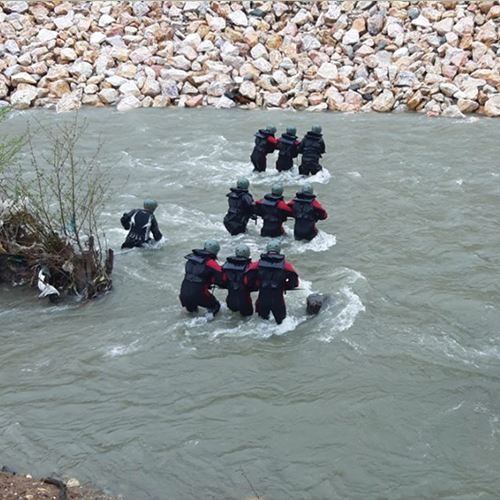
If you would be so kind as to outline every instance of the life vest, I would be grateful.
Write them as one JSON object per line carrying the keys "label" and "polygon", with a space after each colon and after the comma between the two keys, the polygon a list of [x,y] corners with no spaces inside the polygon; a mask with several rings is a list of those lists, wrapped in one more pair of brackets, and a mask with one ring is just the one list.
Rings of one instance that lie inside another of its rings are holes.
{"label": "life vest", "polygon": [[188,261],[185,266],[185,280],[190,281],[188,282],[201,284],[207,282],[209,271],[206,265],[207,261],[213,258],[213,254],[205,250],[192,250],[194,252],[184,257]]}
{"label": "life vest", "polygon": [[281,201],[282,197],[272,198],[273,195],[265,195],[260,204],[259,213],[266,224],[279,224],[282,222],[282,218],[280,215],[280,210],[278,207],[279,202]]}
{"label": "life vest", "polygon": [[323,152],[322,135],[309,131],[303,139],[302,144],[303,158],[310,161],[317,161],[322,156]]}
{"label": "life vest", "polygon": [[260,129],[255,135],[255,146],[258,152],[265,155],[274,151],[274,147],[268,140],[268,138],[273,136],[273,134],[266,130]]}
{"label": "life vest", "polygon": [[294,158],[294,151],[296,136],[285,133],[279,139],[280,143],[279,148],[279,157]]}
{"label": "life vest", "polygon": [[296,220],[316,221],[316,212],[314,206],[314,202],[315,196],[313,195],[304,196],[302,193],[297,193],[297,195],[294,199],[293,209],[294,211]]}
{"label": "life vest", "polygon": [[244,205],[243,200],[244,196],[248,193],[246,190],[242,190],[233,188],[231,188],[231,192],[227,194],[229,207],[229,211],[235,213],[244,213]]}
{"label": "life vest", "polygon": [[251,259],[243,257],[228,257],[226,262],[222,267],[226,273],[228,280],[228,286],[230,290],[236,290],[240,289],[244,286],[243,281],[245,272],[248,266],[251,262]]}
{"label": "life vest", "polygon": [[286,279],[285,262],[284,255],[278,254],[262,254],[258,264],[258,274],[261,284],[261,289],[278,289],[283,290]]}

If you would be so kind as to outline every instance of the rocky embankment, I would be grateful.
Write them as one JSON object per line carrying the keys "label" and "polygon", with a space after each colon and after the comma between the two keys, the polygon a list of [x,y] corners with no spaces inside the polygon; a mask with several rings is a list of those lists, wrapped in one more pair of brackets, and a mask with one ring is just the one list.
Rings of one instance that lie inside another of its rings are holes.
{"label": "rocky embankment", "polygon": [[178,2],[59,2],[8,1],[0,3],[0,105],[11,105],[15,108],[54,107],[58,112],[78,109],[82,106],[115,106],[120,110],[142,107],[184,106],[189,107],[212,106],[223,108],[237,106],[351,112],[373,110],[379,112],[412,110],[434,116],[460,116],[474,112],[493,117],[500,116],[500,6],[498,1],[457,2],[348,1],[340,2],[216,2],[200,1]]}

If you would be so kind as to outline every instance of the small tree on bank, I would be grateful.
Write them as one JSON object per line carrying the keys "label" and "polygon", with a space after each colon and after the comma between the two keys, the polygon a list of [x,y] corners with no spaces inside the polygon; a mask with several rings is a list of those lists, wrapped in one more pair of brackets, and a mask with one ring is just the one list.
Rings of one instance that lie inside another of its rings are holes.
{"label": "small tree on bank", "polygon": [[[111,274],[113,263],[113,251],[106,248],[104,236],[99,226],[99,216],[109,195],[110,175],[102,169],[99,159],[103,143],[99,141],[93,154],[85,157],[77,155],[79,144],[88,127],[86,123],[81,124],[76,118],[61,125],[47,126],[39,123],[35,131],[29,125],[25,137],[17,140],[6,152],[14,154],[19,151],[13,145],[26,144],[29,152],[30,168],[25,164],[14,165],[12,155],[6,155],[6,161],[0,164],[2,179],[0,186],[0,196],[2,200],[0,236],[0,244],[3,250],[3,260],[10,259],[10,264],[17,261],[18,278],[28,271],[32,283],[39,278],[40,268],[60,293],[74,293],[86,299],[94,297],[112,288]],[[48,145],[45,152],[39,152],[34,144],[34,138]],[[11,279],[13,273],[6,273]],[[2,276],[0,267],[0,281]]]}

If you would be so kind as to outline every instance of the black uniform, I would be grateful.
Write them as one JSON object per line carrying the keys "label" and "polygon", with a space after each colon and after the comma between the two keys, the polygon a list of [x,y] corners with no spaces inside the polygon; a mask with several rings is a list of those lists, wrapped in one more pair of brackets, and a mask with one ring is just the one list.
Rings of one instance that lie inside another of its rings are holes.
{"label": "black uniform", "polygon": [[249,220],[254,214],[254,208],[255,206],[253,197],[247,190],[238,188],[231,188],[231,192],[227,194],[229,207],[229,211],[224,218],[224,225],[231,235],[236,235],[245,232]]}
{"label": "black uniform", "polygon": [[295,220],[294,231],[294,238],[298,240],[311,240],[317,235],[318,231],[316,227],[316,221],[327,219],[327,213],[317,200],[314,194],[303,193],[299,192],[293,200],[288,205],[292,208]]}
{"label": "black uniform", "polygon": [[260,129],[255,135],[255,145],[250,158],[255,170],[261,172],[265,171],[267,166],[266,157],[267,159],[267,154],[274,152],[277,147],[278,142],[273,133],[272,133],[267,130]]}
{"label": "black uniform", "polygon": [[302,175],[313,175],[322,170],[322,166],[319,164],[319,160],[326,151],[326,147],[322,137],[322,134],[309,131],[298,146],[298,152],[302,154],[302,161],[299,167],[299,173]]}
{"label": "black uniform", "polygon": [[268,320],[271,312],[279,325],[280,325],[286,316],[286,306],[284,298],[284,291],[298,287],[299,281],[297,273],[291,264],[285,260],[285,256],[281,254],[273,253],[262,254],[260,260],[250,265],[245,277],[245,282],[251,290],[259,290],[259,294],[256,303],[256,310],[259,316]]}
{"label": "black uniform", "polygon": [[151,211],[144,209],[135,209],[122,215],[121,219],[121,223],[124,229],[129,230],[128,234],[125,241],[121,247],[122,249],[126,248],[141,247],[146,243],[150,243],[152,241],[149,235],[150,231],[152,233],[155,241],[159,241],[162,237],[162,234],[159,229],[157,221],[154,215]]}
{"label": "black uniform", "polygon": [[209,289],[211,285],[225,286],[225,277],[221,267],[216,260],[216,256],[209,251],[202,249],[194,249],[191,254],[184,256],[187,260],[185,267],[185,276],[182,283],[179,297],[182,305],[190,312],[196,312],[199,306],[206,308],[215,315],[220,310],[220,303],[210,291]]}
{"label": "black uniform", "polygon": [[276,164],[276,170],[281,171],[290,170],[293,166],[293,159],[298,156],[298,148],[299,142],[296,135],[292,135],[285,132],[279,139],[279,151],[278,158]]}
{"label": "black uniform", "polygon": [[226,302],[229,309],[235,312],[239,311],[242,316],[249,316],[253,314],[253,308],[250,290],[244,283],[244,274],[251,262],[251,258],[231,256],[227,258],[227,262],[221,267],[226,274],[228,293]]}

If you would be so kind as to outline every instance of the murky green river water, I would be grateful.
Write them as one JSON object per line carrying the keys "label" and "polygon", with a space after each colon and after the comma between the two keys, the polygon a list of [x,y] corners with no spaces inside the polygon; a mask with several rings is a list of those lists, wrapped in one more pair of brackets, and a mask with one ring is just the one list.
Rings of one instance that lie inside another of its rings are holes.
{"label": "murky green river water", "polygon": [[[114,189],[101,219],[110,245],[116,251],[113,292],[100,301],[81,307],[71,303],[55,307],[38,299],[36,290],[0,286],[0,464],[42,475],[72,476],[123,495],[126,500],[246,499],[255,496],[249,481],[262,500],[455,499],[498,499],[500,494],[500,340],[499,336],[500,202],[499,152],[500,122],[486,119],[450,120],[408,115],[358,115],[166,109],[118,113],[112,110],[89,110],[79,114],[90,122],[84,146],[89,155],[101,133],[105,143],[100,160],[112,170]],[[289,222],[282,249],[301,276],[301,290],[287,295],[289,316],[280,327],[255,317],[243,321],[224,308],[211,323],[203,313],[192,317],[181,309],[177,297],[183,275],[184,255],[210,237],[221,241],[221,261],[244,241],[256,259],[267,243],[252,222],[246,235],[230,238],[221,222],[227,206],[225,195],[238,176],[249,174],[253,196],[262,197],[277,178],[285,182],[285,199],[291,199],[302,183],[296,173],[278,174],[272,167],[264,174],[252,174],[249,160],[254,132],[271,121],[281,132],[292,123],[302,136],[314,122],[322,125],[327,147],[323,165],[328,169],[311,179],[319,200],[330,214],[318,238],[309,244],[294,242]],[[146,196],[158,199],[157,217],[166,241],[157,250],[119,251],[126,232],[118,224],[122,213],[140,205]],[[10,133],[22,132],[29,118],[58,123],[71,117],[44,111],[15,113],[2,127]],[[304,298],[312,291],[331,294],[334,302],[316,318],[307,319]]]}

